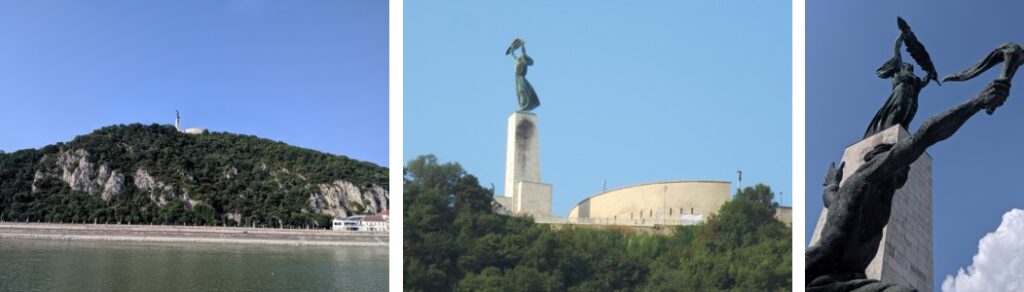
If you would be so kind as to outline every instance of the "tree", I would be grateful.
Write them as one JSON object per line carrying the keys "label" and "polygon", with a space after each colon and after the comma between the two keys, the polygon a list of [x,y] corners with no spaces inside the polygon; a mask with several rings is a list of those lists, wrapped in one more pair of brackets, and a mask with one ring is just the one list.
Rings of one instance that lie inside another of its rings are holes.
{"label": "tree", "polygon": [[746,200],[770,209],[774,212],[774,209],[779,205],[774,200],[774,194],[769,186],[759,183],[752,187],[747,187],[741,190],[738,189],[735,197],[738,199]]}
{"label": "tree", "polygon": [[[310,195],[320,191],[318,185],[344,180],[365,191],[388,187],[388,171],[386,167],[250,136],[225,133],[209,133],[202,135],[185,135],[168,126],[132,124],[110,126],[76,137],[70,142],[0,154],[0,214],[8,218],[68,222],[119,222],[173,224],[187,223],[214,224],[231,214],[277,226],[297,227],[311,225],[328,228],[330,217],[308,215]],[[76,170],[84,159],[96,174],[101,165],[125,177],[122,191],[108,201],[100,200],[99,191],[86,192],[80,188],[73,189],[62,180],[64,169]],[[140,170],[162,186],[141,189],[134,184],[133,176]],[[383,211],[354,200],[345,204],[346,210],[368,213]],[[195,208],[180,208],[174,200],[185,200],[184,194],[190,194],[188,199],[199,202]],[[389,202],[385,200],[372,204],[386,209]],[[75,156],[61,164],[61,156]]]}
{"label": "tree", "polygon": [[200,204],[193,206],[192,211],[195,219],[193,222],[199,225],[214,225],[215,223],[216,213],[213,208],[207,205],[203,204]]}
{"label": "tree", "polygon": [[480,186],[476,178],[464,171],[457,162],[439,163],[436,157],[428,154],[409,161],[405,170],[403,258],[404,264],[404,289],[411,291],[710,291],[727,290],[750,291],[784,291],[790,288],[790,231],[773,217],[772,193],[766,185],[741,190],[733,201],[727,203],[703,225],[678,226],[668,235],[638,233],[625,229],[596,229],[568,226],[558,228],[534,223],[531,218],[496,214],[491,207],[493,192]]}

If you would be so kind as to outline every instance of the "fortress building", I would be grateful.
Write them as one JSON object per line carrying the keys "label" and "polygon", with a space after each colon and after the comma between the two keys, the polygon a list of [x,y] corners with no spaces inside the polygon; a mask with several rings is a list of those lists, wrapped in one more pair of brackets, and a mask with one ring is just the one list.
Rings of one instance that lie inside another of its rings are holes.
{"label": "fortress building", "polygon": [[706,217],[716,213],[722,205],[730,200],[730,182],[724,181],[671,181],[643,184],[610,190],[596,194],[583,200],[572,208],[568,216],[568,222],[616,225],[645,225],[649,224],[682,225],[696,224],[704,221]]}
{"label": "fortress building", "polygon": [[180,112],[176,110],[176,115],[175,126],[176,130],[183,133],[196,135],[197,134],[202,134],[207,133],[207,130],[203,128],[188,128],[183,130],[180,125],[181,124],[180,117]]}
{"label": "fortress building", "polygon": [[[721,206],[731,200],[731,183],[727,181],[699,180],[682,180],[675,181],[648,183],[608,190],[586,198],[571,209],[567,219],[567,223],[586,224],[646,226],[659,225],[689,225],[702,223],[720,210]],[[788,226],[792,225],[792,207],[778,206],[774,217]]]}
{"label": "fortress building", "polygon": [[[508,119],[504,194],[494,198],[503,213],[531,216],[540,223],[558,223],[643,226],[664,225],[687,225],[700,223],[718,212],[722,205],[731,200],[731,183],[727,181],[697,180],[683,180],[642,184],[605,191],[584,199],[571,210],[567,218],[555,218],[551,215],[553,185],[542,182],[540,168],[540,156],[537,114],[528,112],[515,112]],[[778,206],[775,217],[789,226],[792,221],[792,208]]]}

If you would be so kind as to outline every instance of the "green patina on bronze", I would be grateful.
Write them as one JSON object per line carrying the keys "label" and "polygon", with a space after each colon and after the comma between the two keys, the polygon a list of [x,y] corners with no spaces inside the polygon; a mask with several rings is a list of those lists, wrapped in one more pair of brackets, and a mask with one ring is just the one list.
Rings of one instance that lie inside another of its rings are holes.
{"label": "green patina on bronze", "polygon": [[[911,122],[916,114],[918,106],[918,97],[922,89],[932,80],[938,82],[936,69],[923,45],[917,38],[908,25],[902,18],[898,18],[898,26],[901,32],[895,42],[894,56],[879,68],[875,73],[881,78],[892,79],[892,92],[886,102],[872,120],[863,137],[866,138],[897,124],[908,130]],[[924,78],[920,78],[914,74],[913,64],[902,62],[900,48],[906,44],[906,50],[927,74]]]}
{"label": "green patina on bronze", "polygon": [[[519,111],[528,112],[538,107],[540,103],[538,96],[531,84],[526,79],[527,67],[533,65],[533,59],[526,54],[525,47],[525,41],[520,38],[516,38],[510,45],[506,51],[506,55],[511,55],[515,61],[515,79],[516,83],[515,87],[519,105]],[[515,50],[520,50],[521,54],[517,56]]]}

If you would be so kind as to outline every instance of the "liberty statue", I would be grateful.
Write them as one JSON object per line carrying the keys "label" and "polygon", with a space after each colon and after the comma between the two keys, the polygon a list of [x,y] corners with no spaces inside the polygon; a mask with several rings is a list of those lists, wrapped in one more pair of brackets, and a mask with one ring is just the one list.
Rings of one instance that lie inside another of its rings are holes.
{"label": "liberty statue", "polygon": [[[930,80],[934,80],[938,83],[936,69],[923,45],[919,42],[907,23],[902,18],[898,18],[898,25],[901,31],[895,42],[894,56],[879,68],[876,72],[879,78],[892,79],[892,92],[884,105],[878,111],[865,132],[863,138],[867,138],[886,129],[895,125],[899,125],[908,130],[911,122],[916,114],[918,106],[918,97],[922,89],[928,84]],[[914,73],[913,65],[902,61],[900,49],[905,44],[907,50],[927,74],[925,77],[917,77]]]}
{"label": "liberty statue", "polygon": [[965,102],[926,120],[908,139],[892,144],[881,144],[865,155],[863,165],[859,167],[841,185],[844,163],[837,168],[833,164],[828,170],[824,184],[823,201],[828,213],[818,242],[808,248],[805,254],[806,291],[854,291],[858,292],[881,291],[889,292],[904,291],[918,291],[912,287],[868,279],[864,272],[877,253],[884,229],[892,212],[900,212],[891,208],[894,194],[908,179],[911,164],[931,146],[951,137],[958,129],[977,113],[983,111],[991,114],[1006,101],[1010,90],[1010,79],[997,78],[978,94]]}
{"label": "liberty statue", "polygon": [[[528,112],[538,107],[540,103],[538,96],[530,83],[526,79],[527,67],[533,65],[533,59],[526,54],[525,47],[525,41],[520,38],[516,38],[506,50],[506,55],[511,55],[515,61],[515,70],[516,92],[519,104],[519,111],[524,112]],[[521,54],[517,57],[516,50],[521,50]]]}
{"label": "liberty statue", "polygon": [[[1024,62],[1024,48],[1017,44],[1009,43],[998,48],[973,67],[946,77],[944,81],[967,81],[1000,63],[1004,65],[999,76],[992,81],[978,94],[963,103],[929,118],[907,139],[891,144],[880,144],[864,156],[864,164],[857,168],[846,180],[842,181],[845,163],[840,164],[837,169],[833,163],[828,170],[824,182],[823,202],[828,211],[819,242],[807,248],[805,255],[805,291],[904,292],[918,290],[913,287],[866,278],[865,270],[877,253],[886,226],[892,213],[901,211],[892,209],[893,196],[908,180],[910,165],[920,157],[930,147],[953,136],[967,121],[983,110],[991,116],[998,107],[1002,106],[1010,94],[1011,82],[1016,71]],[[924,81],[935,79],[934,68],[922,65],[929,74]],[[925,56],[921,45],[915,59]],[[901,30],[906,26],[901,20]],[[901,38],[906,36],[907,28]]]}

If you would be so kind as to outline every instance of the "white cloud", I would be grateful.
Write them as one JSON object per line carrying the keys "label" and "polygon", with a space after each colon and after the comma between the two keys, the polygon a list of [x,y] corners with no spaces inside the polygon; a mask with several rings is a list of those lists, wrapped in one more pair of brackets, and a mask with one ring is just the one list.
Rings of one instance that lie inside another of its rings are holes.
{"label": "white cloud", "polygon": [[1024,291],[1024,210],[1014,209],[1003,215],[1002,222],[996,231],[987,234],[980,240],[978,254],[973,257],[973,263],[965,270],[961,267],[955,276],[948,274],[942,285],[942,290],[946,292],[991,291]]}

